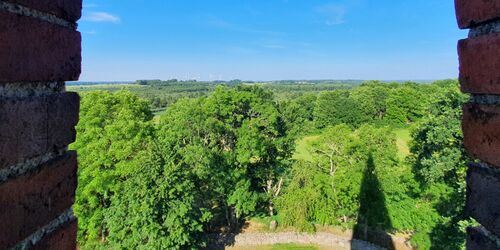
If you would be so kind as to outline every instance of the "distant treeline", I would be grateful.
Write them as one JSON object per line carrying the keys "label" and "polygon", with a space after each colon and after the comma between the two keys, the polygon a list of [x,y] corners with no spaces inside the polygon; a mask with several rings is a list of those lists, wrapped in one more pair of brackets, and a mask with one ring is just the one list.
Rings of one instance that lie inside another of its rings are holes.
{"label": "distant treeline", "polygon": [[132,81],[114,81],[108,82],[104,81],[96,82],[85,82],[77,81],[74,81],[70,82],[66,82],[66,85],[69,86],[88,86],[97,85],[114,84],[118,85],[123,84],[128,84],[135,83]]}
{"label": "distant treeline", "polygon": [[[194,98],[206,96],[213,92],[217,86],[235,87],[241,85],[257,85],[274,93],[277,99],[283,100],[292,99],[307,93],[318,93],[324,91],[332,91],[341,89],[348,90],[366,83],[360,80],[292,80],[264,81],[260,82],[254,81],[233,80],[229,81],[203,81],[170,79],[172,80],[138,80],[127,85],[116,83],[72,83],[68,85],[78,92],[88,92],[96,90],[104,90],[113,92],[123,89],[127,89],[142,98],[146,99],[150,104],[152,110],[164,109],[178,100],[182,98]],[[403,84],[413,82],[394,82],[385,84],[391,86],[397,86]],[[138,86],[133,88],[130,84]],[[86,86],[83,88],[78,88],[78,86]]]}

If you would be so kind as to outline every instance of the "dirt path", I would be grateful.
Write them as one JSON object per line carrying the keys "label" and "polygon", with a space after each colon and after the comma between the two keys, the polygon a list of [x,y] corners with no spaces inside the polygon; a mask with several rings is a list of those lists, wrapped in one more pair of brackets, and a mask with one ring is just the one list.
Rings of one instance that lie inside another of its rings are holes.
{"label": "dirt path", "polygon": [[279,244],[286,244],[291,243],[309,245],[317,245],[325,249],[340,250],[381,250],[382,248],[366,242],[358,240],[354,240],[329,233],[325,233],[321,232],[313,234],[284,232],[282,233],[246,233],[235,235],[227,235],[224,237],[220,237],[216,240],[219,243],[209,248],[214,249],[231,249],[232,246],[236,249],[245,248],[245,249],[250,248],[253,246],[259,246]]}

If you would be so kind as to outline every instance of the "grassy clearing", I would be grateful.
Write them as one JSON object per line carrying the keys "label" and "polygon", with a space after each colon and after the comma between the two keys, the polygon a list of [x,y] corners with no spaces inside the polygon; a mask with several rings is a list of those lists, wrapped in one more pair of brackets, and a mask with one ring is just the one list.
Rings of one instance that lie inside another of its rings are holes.
{"label": "grassy clearing", "polygon": [[411,139],[411,137],[409,129],[405,128],[401,129],[397,129],[393,131],[396,135],[396,141],[398,149],[398,154],[401,159],[403,159],[407,157],[410,153],[409,147],[409,143]]}
{"label": "grassy clearing", "polygon": [[308,149],[308,145],[313,142],[319,139],[319,136],[307,136],[303,138],[296,141],[296,148],[293,157],[293,159],[298,160],[309,161],[309,162],[313,161],[313,159],[311,154]]}
{"label": "grassy clearing", "polygon": [[[296,148],[292,159],[298,160],[309,161],[309,162],[313,161],[312,155],[308,150],[310,144],[315,141],[319,139],[319,136],[306,136],[296,141]],[[393,131],[396,135],[396,142],[398,150],[398,155],[402,161],[410,154],[409,143],[411,139],[410,130],[407,128],[400,128]]]}

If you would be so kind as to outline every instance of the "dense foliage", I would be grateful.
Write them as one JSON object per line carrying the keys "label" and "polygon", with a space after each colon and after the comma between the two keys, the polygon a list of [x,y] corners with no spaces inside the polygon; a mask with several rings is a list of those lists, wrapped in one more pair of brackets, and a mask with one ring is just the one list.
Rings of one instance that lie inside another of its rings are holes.
{"label": "dense foliage", "polygon": [[112,198],[122,183],[130,177],[142,164],[148,152],[148,146],[153,134],[153,127],[150,121],[152,117],[147,102],[125,91],[110,94],[105,92],[95,92],[87,94],[81,101],[80,116],[80,121],[77,127],[78,139],[70,148],[78,150],[79,158],[78,186],[74,210],[79,219],[79,240],[83,242],[105,239],[107,234],[106,225],[104,221],[106,212],[110,206]]}
{"label": "dense foliage", "polygon": [[[367,187],[362,186],[368,183],[367,178],[376,177],[378,172],[383,173],[397,171],[396,166],[397,162],[396,149],[394,138],[387,129],[378,129],[368,125],[362,127],[354,132],[347,125],[338,125],[324,130],[320,135],[319,140],[310,145],[310,151],[313,156],[313,162],[297,162],[293,170],[292,176],[285,193],[280,199],[279,206],[284,223],[290,225],[297,226],[303,229],[314,229],[314,223],[326,225],[342,225],[347,227],[355,225],[358,221],[358,217],[362,216],[370,226],[388,229],[392,227],[386,209],[372,209],[364,211],[360,210],[361,199],[372,206],[380,205],[385,207],[385,198],[381,191],[380,181],[376,180]],[[377,196],[360,193],[364,189],[378,192]],[[398,180],[388,180],[387,187],[396,184]]]}
{"label": "dense foliage", "polygon": [[[206,245],[208,233],[238,230],[246,219],[256,216],[264,216],[278,221],[280,226],[292,226],[299,230],[314,232],[318,225],[335,226],[351,230],[360,238],[367,229],[410,236],[413,245],[421,249],[460,249],[464,243],[463,227],[469,222],[463,214],[465,163],[470,160],[464,154],[460,129],[461,105],[467,98],[458,91],[456,80],[439,81],[432,84],[366,82],[362,84],[341,82],[287,82],[267,84],[243,83],[238,80],[222,83],[184,82],[175,80],[159,81],[139,81],[125,92],[83,91],[81,114],[76,143],[71,147],[79,151],[80,170],[75,211],[79,219],[79,242],[83,249],[107,248],[118,249],[198,249]],[[411,129],[410,149],[402,149],[400,136],[395,133],[396,129]],[[152,113],[158,107],[167,109],[154,119]],[[158,101],[161,95],[173,95],[165,104]]]}

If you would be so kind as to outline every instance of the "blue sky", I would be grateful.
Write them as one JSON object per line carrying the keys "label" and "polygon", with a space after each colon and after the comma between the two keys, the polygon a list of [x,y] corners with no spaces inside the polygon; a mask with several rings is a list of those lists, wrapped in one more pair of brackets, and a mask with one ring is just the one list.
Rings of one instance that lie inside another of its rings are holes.
{"label": "blue sky", "polygon": [[128,0],[84,0],[83,18],[78,22],[83,39],[83,72],[80,79],[84,81],[103,81],[147,79],[194,79],[205,80],[232,79],[255,80],[299,79],[371,79],[388,80],[457,78],[458,72],[456,46],[457,40],[466,36],[465,31],[458,30],[455,19],[453,0]]}

